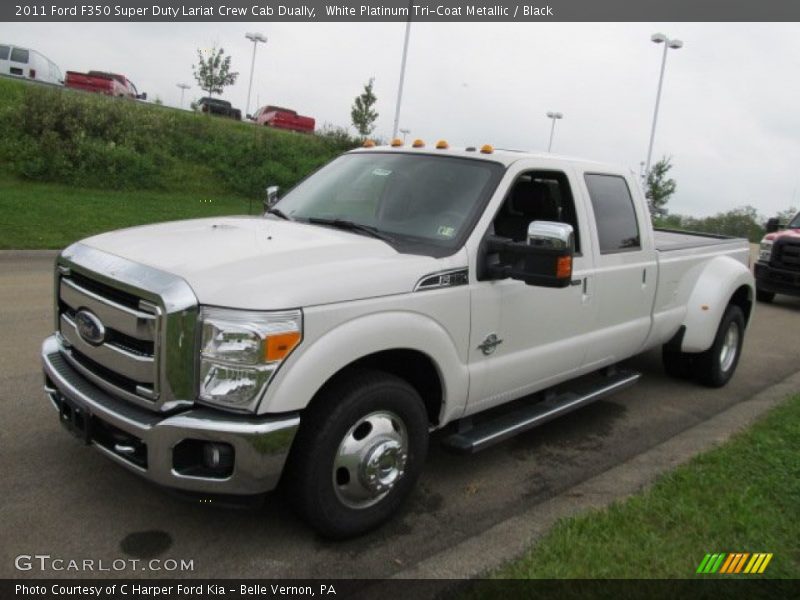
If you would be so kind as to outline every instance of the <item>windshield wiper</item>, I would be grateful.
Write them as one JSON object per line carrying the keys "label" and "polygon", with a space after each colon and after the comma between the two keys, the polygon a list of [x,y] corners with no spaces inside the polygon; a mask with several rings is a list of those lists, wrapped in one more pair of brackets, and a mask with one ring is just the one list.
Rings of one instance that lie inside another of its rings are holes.
{"label": "windshield wiper", "polygon": [[292,221],[290,220],[293,220],[277,207],[273,207],[266,210],[267,214],[271,214],[276,216],[282,219]]}
{"label": "windshield wiper", "polygon": [[391,244],[393,238],[379,231],[377,228],[341,218],[333,218],[335,219],[311,217],[306,222],[313,224],[331,226],[343,230],[363,233]]}

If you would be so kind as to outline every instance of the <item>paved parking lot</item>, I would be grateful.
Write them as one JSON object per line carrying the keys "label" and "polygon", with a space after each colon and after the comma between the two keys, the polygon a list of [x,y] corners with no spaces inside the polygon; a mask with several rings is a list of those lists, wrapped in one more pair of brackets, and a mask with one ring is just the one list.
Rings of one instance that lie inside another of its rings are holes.
{"label": "paved parking lot", "polygon": [[[68,572],[16,571],[13,558],[21,554],[44,554],[67,559],[101,559],[109,565],[113,559],[150,558],[193,560],[195,577],[385,577],[402,570],[509,517],[527,510],[563,491],[670,438],[799,370],[800,337],[795,334],[800,323],[800,300],[779,296],[773,305],[759,305],[745,343],[743,358],[733,382],[722,390],[710,390],[664,377],[658,351],[630,360],[630,366],[644,372],[643,381],[635,387],[477,455],[464,457],[441,450],[434,439],[425,472],[406,510],[385,527],[360,539],[339,543],[324,542],[297,520],[278,495],[269,497],[264,508],[235,510],[190,503],[149,485],[64,433],[42,391],[38,352],[40,342],[52,329],[52,256],[0,255],[0,329],[4,333],[0,357],[0,467],[3,471],[0,554],[0,577],[88,575]],[[165,576],[165,572],[121,571],[95,575]]]}

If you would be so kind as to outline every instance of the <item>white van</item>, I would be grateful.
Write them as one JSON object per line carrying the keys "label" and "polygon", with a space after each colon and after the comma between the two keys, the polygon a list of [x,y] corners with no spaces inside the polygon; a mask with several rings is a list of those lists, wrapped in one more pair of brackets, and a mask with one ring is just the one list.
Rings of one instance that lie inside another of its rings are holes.
{"label": "white van", "polygon": [[63,85],[63,76],[61,70],[54,62],[35,50],[0,43],[0,75],[7,75],[27,78],[42,82],[58,85]]}

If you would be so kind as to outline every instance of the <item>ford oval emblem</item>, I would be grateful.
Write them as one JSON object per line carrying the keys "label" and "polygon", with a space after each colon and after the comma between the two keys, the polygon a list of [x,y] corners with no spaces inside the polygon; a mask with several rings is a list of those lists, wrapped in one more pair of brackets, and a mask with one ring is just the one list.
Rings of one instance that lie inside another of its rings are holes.
{"label": "ford oval emblem", "polygon": [[75,315],[75,322],[78,334],[83,340],[92,345],[100,345],[105,341],[106,333],[106,328],[96,315],[86,309],[80,309]]}

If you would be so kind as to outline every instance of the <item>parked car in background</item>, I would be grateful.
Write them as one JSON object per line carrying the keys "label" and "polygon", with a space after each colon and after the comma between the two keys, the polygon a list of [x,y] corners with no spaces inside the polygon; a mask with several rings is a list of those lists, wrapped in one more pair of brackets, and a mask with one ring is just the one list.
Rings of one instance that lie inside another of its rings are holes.
{"label": "parked car in background", "polygon": [[800,212],[789,223],[785,230],[780,230],[780,225],[777,219],[770,219],[767,224],[767,234],[761,241],[758,260],[754,266],[757,300],[764,302],[772,302],[776,293],[796,296],[800,296]]}
{"label": "parked car in background", "polygon": [[52,61],[38,51],[8,44],[0,44],[0,74],[20,77],[57,85],[63,85],[63,76],[59,67]]}
{"label": "parked car in background", "polygon": [[234,108],[230,102],[221,99],[209,97],[202,97],[197,104],[197,110],[204,113],[231,118],[237,120],[241,120],[241,110]]}
{"label": "parked car in background", "polygon": [[146,100],[148,94],[144,93],[139,93],[135,85],[126,76],[119,74],[100,71],[90,71],[87,73],[81,73],[69,70],[66,74],[65,86],[70,88],[117,97],[124,97],[135,99]]}
{"label": "parked car in background", "polygon": [[257,124],[267,126],[295,131],[303,133],[313,133],[315,129],[315,119],[307,116],[298,115],[295,110],[274,106],[269,105],[261,107],[254,115],[247,117]]}

